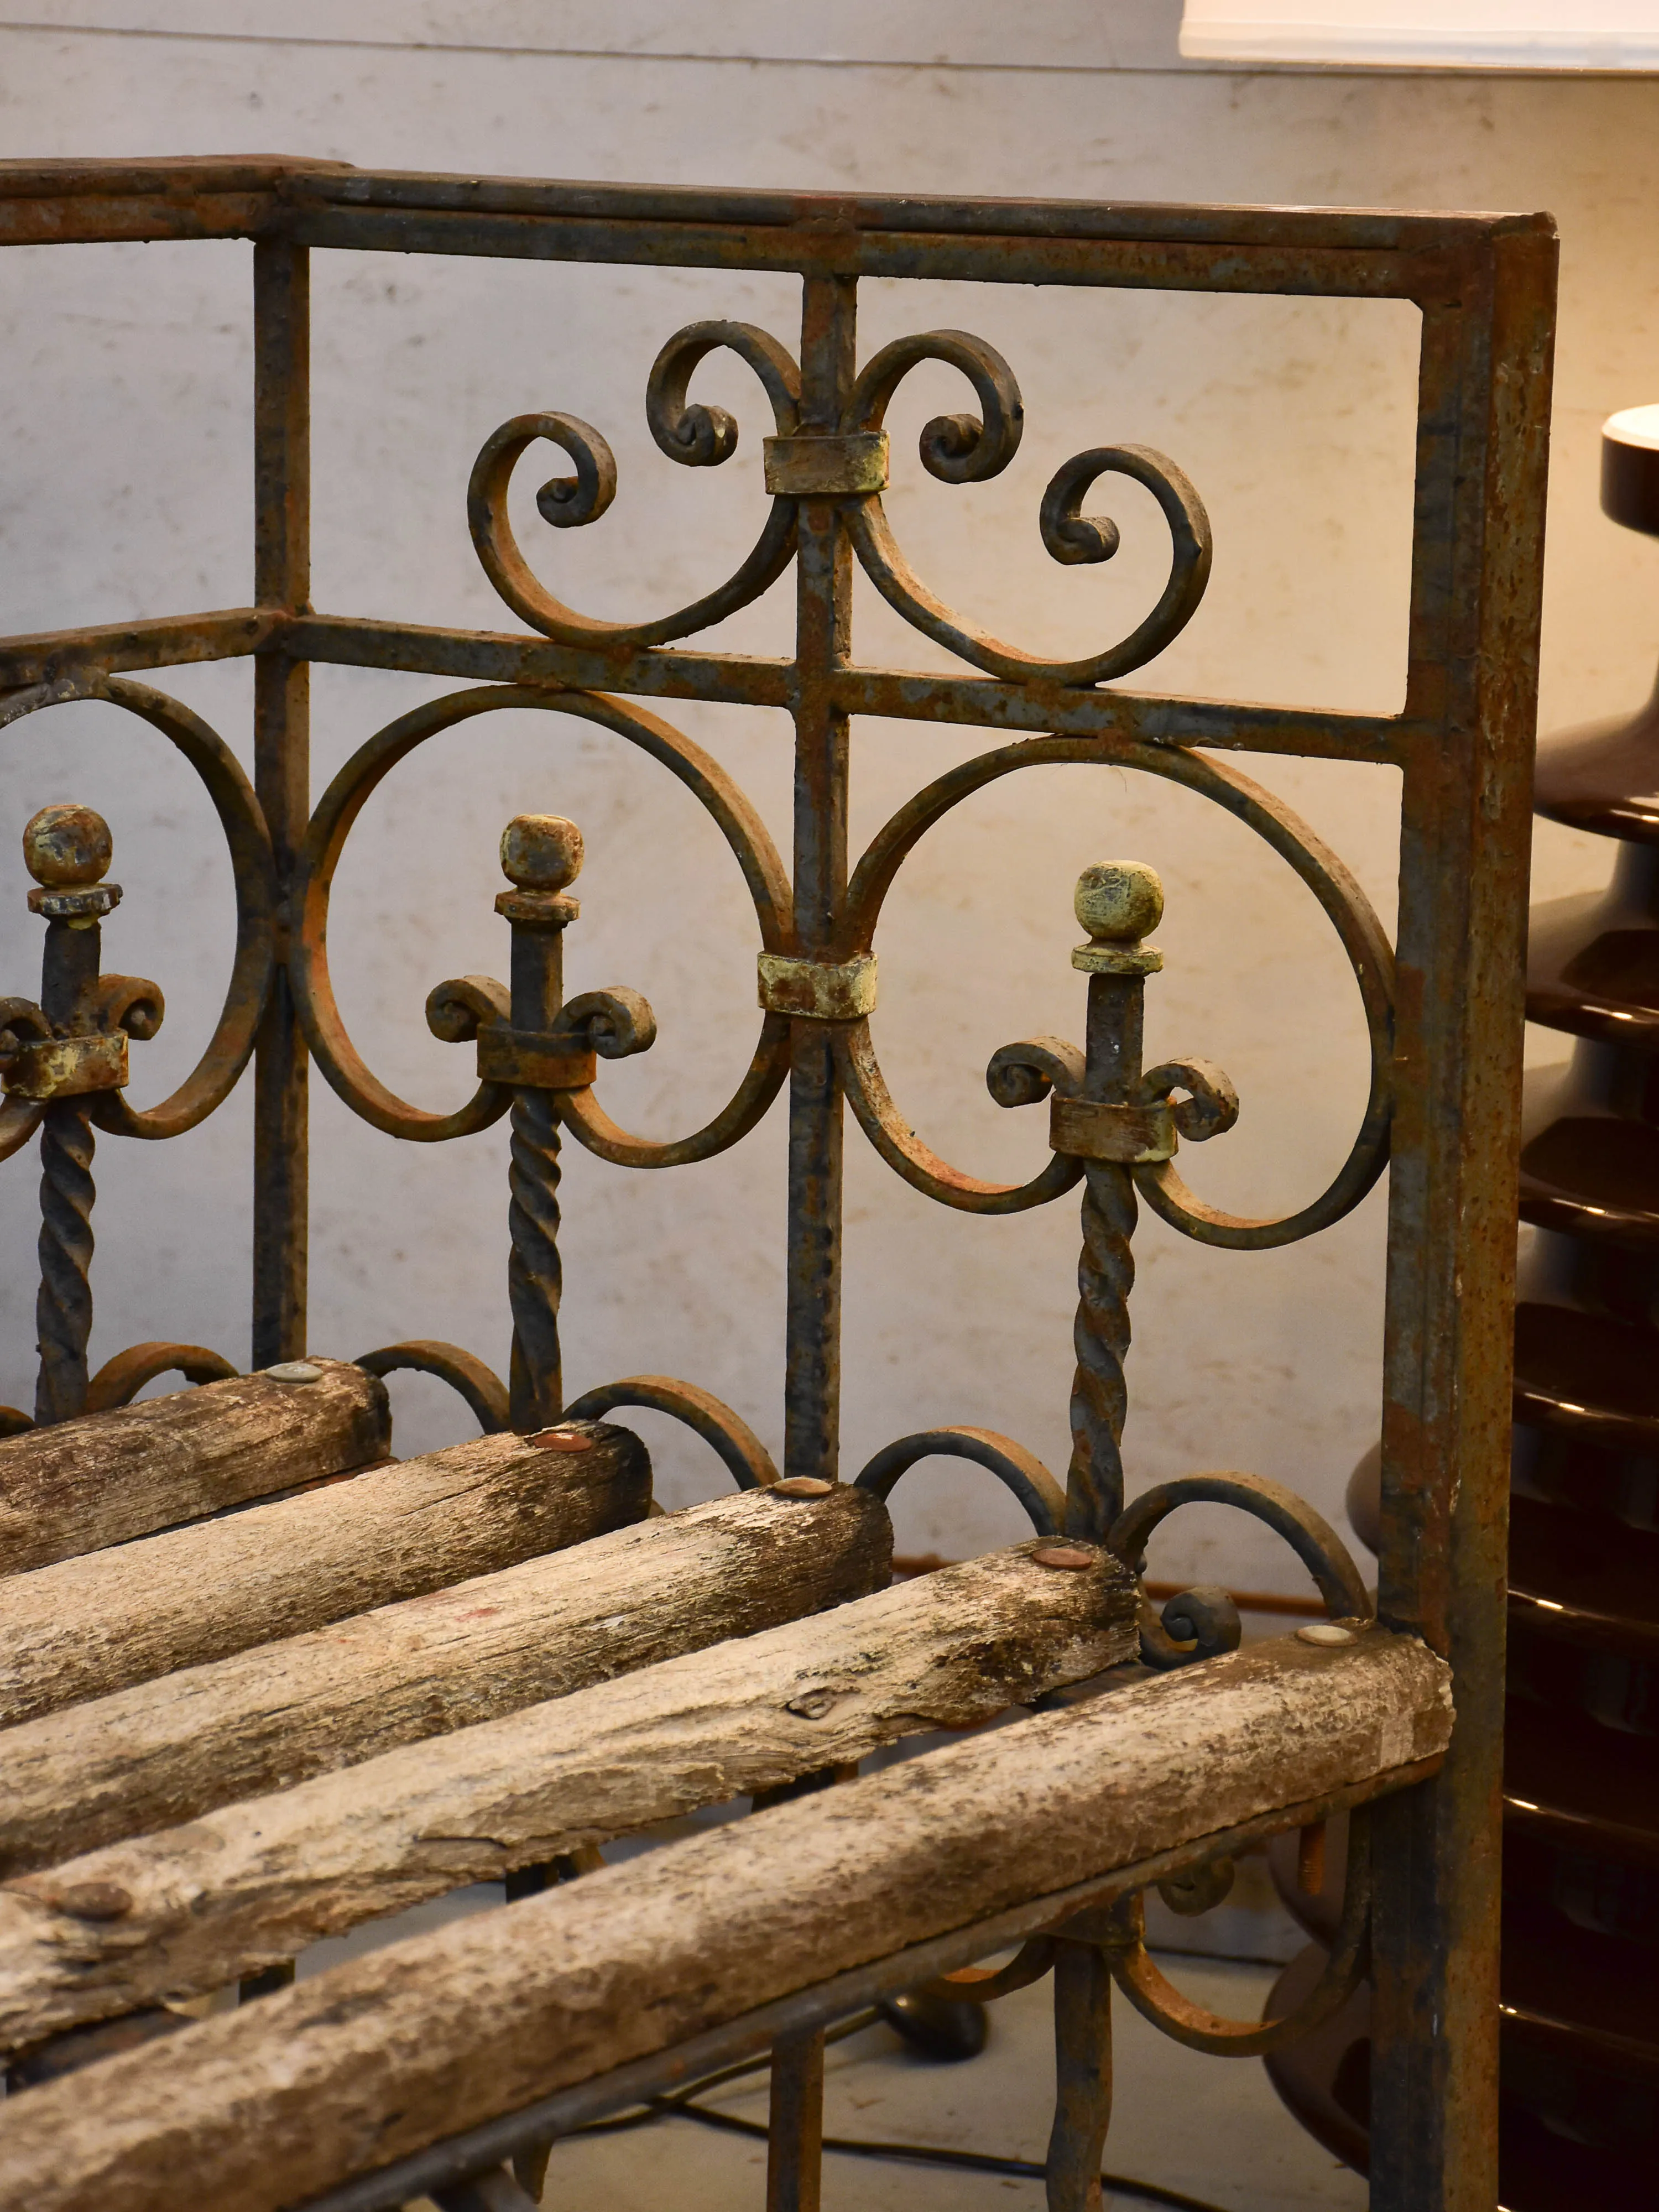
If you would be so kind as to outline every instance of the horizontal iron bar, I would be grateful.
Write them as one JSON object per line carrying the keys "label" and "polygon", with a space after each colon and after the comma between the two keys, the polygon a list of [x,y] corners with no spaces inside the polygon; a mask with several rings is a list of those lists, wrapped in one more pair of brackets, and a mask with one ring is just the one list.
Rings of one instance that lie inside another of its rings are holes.
{"label": "horizontal iron bar", "polygon": [[0,199],[57,204],[76,234],[74,203],[173,200],[181,218],[210,198],[243,199],[264,193],[284,201],[398,214],[455,212],[650,227],[667,225],[755,230],[925,233],[932,235],[1189,243],[1254,252],[1337,248],[1346,256],[1436,254],[1482,246],[1500,234],[1538,228],[1538,216],[1474,212],[1421,213],[1381,209],[1331,210],[1008,198],[993,202],[909,194],[827,194],[368,171],[308,157],[210,157],[0,162]]}
{"label": "horizontal iron bar", "polygon": [[[792,704],[792,664],[783,660],[659,648],[613,656],[576,651],[541,637],[445,629],[320,615],[291,619],[276,611],[244,608],[0,639],[0,691],[89,676],[240,657],[278,641],[297,659],[489,682],[556,684],[630,695],[787,708]],[[830,678],[837,707],[851,714],[1062,736],[1104,736],[1295,755],[1387,762],[1401,760],[1413,740],[1435,738],[1433,726],[1402,718],[1041,684],[1024,686],[985,678],[852,667]]]}
{"label": "horizontal iron bar", "polygon": [[1261,295],[1398,298],[1438,304],[1461,293],[1467,272],[1465,253],[1393,253],[1323,244],[1297,246],[1021,233],[970,235],[921,231],[878,232],[811,216],[793,227],[599,218],[562,214],[319,204],[295,207],[283,221],[283,234],[306,247],[629,264],[769,270],[829,276],[1071,285]]}
{"label": "horizontal iron bar", "polygon": [[343,164],[283,165],[295,173],[289,196],[345,205],[473,210],[544,216],[582,216],[612,221],[785,228],[830,222],[862,230],[1193,240],[1246,246],[1336,245],[1388,252],[1440,250],[1449,243],[1538,227],[1543,219],[1530,215],[1259,206],[1008,198],[993,200],[916,194],[789,192],[762,190],[363,171]]}
{"label": "horizontal iron bar", "polygon": [[0,639],[0,690],[56,682],[66,677],[126,672],[239,657],[253,653],[271,636],[282,617],[254,608],[240,608]]}
{"label": "horizontal iron bar", "polygon": [[1255,1819],[1125,1868],[1109,1872],[809,1987],[720,2027],[554,2094],[329,2191],[302,2207],[302,2212],[395,2212],[412,2199],[483,2172],[539,2137],[556,2136],[763,2050],[782,2037],[823,2026],[874,2001],[1011,1946],[1075,1911],[1150,1887],[1217,1854],[1233,1854],[1285,1830],[1314,1825],[1340,1811],[1430,1779],[1442,1765],[1437,1757]]}
{"label": "horizontal iron bar", "polygon": [[[1434,727],[1401,718],[1039,684],[1023,686],[994,679],[854,667],[828,678],[835,705],[845,713],[898,720],[921,720],[1041,734],[1116,737],[1319,757],[1382,761],[1400,760],[1414,740],[1436,737]],[[459,630],[319,615],[301,617],[283,634],[285,647],[301,659],[491,682],[552,683],[638,696],[698,699],[787,708],[793,702],[791,662],[663,647],[613,655],[574,650],[544,638]]]}

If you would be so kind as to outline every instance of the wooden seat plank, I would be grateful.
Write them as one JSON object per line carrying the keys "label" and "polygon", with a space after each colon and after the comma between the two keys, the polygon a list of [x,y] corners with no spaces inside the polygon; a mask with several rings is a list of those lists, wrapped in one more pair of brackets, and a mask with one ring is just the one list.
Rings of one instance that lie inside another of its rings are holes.
{"label": "wooden seat plank", "polygon": [[345,1483],[232,1513],[0,1581],[0,1728],[190,1668],[562,1548],[642,1518],[649,1509],[649,1456],[632,1431],[603,1424],[563,1424],[563,1433],[588,1439],[586,1450],[544,1450],[514,1435],[483,1436],[419,1458],[366,1471]]}
{"label": "wooden seat plank", "polygon": [[1423,1644],[1376,1629],[1340,1648],[1276,1640],[964,1741],[599,1872],[574,1884],[380,1950],[0,2106],[0,2207],[6,2212],[173,2212],[183,2173],[192,2200],[225,2212],[277,2212],[438,2140],[684,2040],[854,1966],[1269,1812],[1362,1783],[1376,1786],[1444,1750],[1452,1731],[1449,1672]]}
{"label": "wooden seat plank", "polygon": [[0,1733],[0,1873],[8,1876],[76,1856],[98,1845],[191,1820],[215,1807],[292,1784],[703,1646],[797,1618],[881,1587],[890,1578],[891,1530],[884,1506],[869,1492],[841,1486],[810,1500],[752,1489],[595,1538],[584,1544],[202,1667],[182,1670]]}
{"label": "wooden seat plank", "polygon": [[385,1383],[349,1363],[319,1359],[298,1364],[315,1379],[294,1382],[262,1371],[94,1413],[0,1440],[0,1574],[14,1574],[100,1549],[383,1459],[390,1449],[391,1419]]}
{"label": "wooden seat plank", "polygon": [[1133,1579],[1108,1553],[1080,1572],[1036,1564],[1036,1540],[886,1589],[825,1613],[684,1656],[203,1818],[182,1828],[99,1850],[0,1890],[0,2047],[13,2049],[74,2026],[249,1976],[323,1938],[453,1888],[845,1763],[922,1729],[963,1728],[1135,1656],[1139,1643]]}

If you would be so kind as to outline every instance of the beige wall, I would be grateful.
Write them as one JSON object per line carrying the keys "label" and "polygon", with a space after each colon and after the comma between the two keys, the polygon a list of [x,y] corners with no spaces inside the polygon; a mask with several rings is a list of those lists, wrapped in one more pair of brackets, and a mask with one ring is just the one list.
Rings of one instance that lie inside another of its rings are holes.
{"label": "beige wall", "polygon": [[[1563,291],[1543,685],[1545,727],[1635,702],[1659,648],[1659,548],[1613,530],[1595,508],[1596,425],[1613,407],[1659,398],[1659,89],[1650,83],[1215,72],[1176,62],[1174,6],[918,7],[404,5],[384,0],[31,2],[28,17],[105,29],[0,29],[0,152],[8,156],[270,149],[434,170],[994,194],[1553,209],[1564,232]],[[1001,347],[1024,385],[1029,430],[1017,465],[994,486],[952,492],[902,462],[890,510],[919,568],[948,596],[1018,641],[1081,648],[1133,626],[1162,573],[1154,511],[1131,489],[1114,500],[1127,544],[1109,570],[1055,569],[1033,527],[1040,487],[1067,453],[1109,440],[1161,446],[1197,481],[1216,522],[1215,579],[1191,629],[1139,683],[1319,704],[1387,708],[1401,696],[1414,320],[1402,307],[866,286],[863,346],[928,324],[963,323]],[[1345,1151],[1364,1086],[1352,984],[1311,902],[1261,850],[1196,802],[1105,775],[1043,769],[999,787],[927,840],[889,902],[878,1037],[896,1092],[929,1141],[981,1173],[1027,1174],[1043,1155],[1041,1115],[1000,1115],[981,1086],[988,1053],[1017,1036],[1080,1027],[1069,886],[1091,859],[1142,857],[1166,878],[1165,972],[1152,988],[1148,1046],[1220,1060],[1244,1094],[1240,1128],[1192,1160],[1193,1179],[1224,1204],[1279,1208],[1312,1191]],[[617,449],[623,491],[596,530],[535,546],[544,574],[596,613],[644,615],[691,597],[736,562],[759,512],[757,395],[738,368],[710,363],[705,389],[740,416],[744,445],[719,475],[672,470],[643,429],[643,378],[661,339],[695,315],[736,315],[793,337],[787,280],[338,257],[317,273],[318,604],[336,611],[511,627],[471,558],[461,505],[471,456],[509,414],[556,406],[595,422]],[[718,836],[659,773],[583,729],[502,715],[410,763],[364,818],[341,878],[334,956],[345,1011],[378,1069],[434,1106],[460,1095],[465,1056],[426,1035],[421,1003],[441,977],[504,967],[492,847],[502,821],[526,806],[572,813],[589,840],[572,986],[628,981],[654,1001],[659,1046],[605,1078],[613,1111],[660,1135],[701,1121],[737,1078],[752,1024],[752,926]],[[0,525],[6,630],[243,601],[249,594],[246,249],[217,246],[20,252],[0,260]],[[1127,1462],[1137,1482],[1200,1466],[1246,1466],[1289,1480],[1330,1510],[1377,1422],[1382,1193],[1334,1233],[1281,1255],[1203,1254],[1149,1222],[1140,1234]],[[1069,1203],[1005,1223],[958,1218],[915,1197],[855,1139],[849,1145],[846,1446],[851,1468],[890,1436],[944,1419],[1001,1427],[1063,1466],[1075,1217]],[[778,1110],[737,1154],[665,1177],[567,1164],[568,1372],[572,1388],[647,1368],[705,1381],[776,1443],[781,1339],[781,1119]],[[179,1078],[205,1034],[222,976],[227,874],[201,795],[145,730],[89,707],[26,724],[0,752],[0,990],[33,991],[39,950],[14,837],[33,806],[73,794],[109,814],[127,902],[106,933],[108,963],[163,983],[168,1025],[134,1054],[141,1102]],[[404,1334],[450,1335],[504,1364],[504,1138],[404,1148],[355,1121],[316,1085],[313,1344],[346,1355]],[[96,1358],[146,1335],[204,1340],[246,1357],[247,1099],[189,1139],[155,1149],[102,1146]],[[1382,771],[1263,761],[1261,773],[1344,852],[1388,918],[1396,856],[1393,788]],[[855,843],[975,739],[872,722],[855,732]],[[1016,1526],[987,1477],[936,1465],[899,1492],[902,1542],[954,1553]],[[788,732],[776,714],[686,708],[677,719],[738,775],[787,849]],[[26,1155],[0,1176],[6,1251],[0,1398],[28,1401],[34,1168]],[[326,671],[317,678],[317,787],[383,720],[441,686]],[[1173,1529],[1154,1571],[1295,1588],[1288,1557],[1218,1516]],[[247,670],[230,665],[166,679],[246,752]],[[860,654],[919,666],[939,659],[866,592],[856,613]],[[1537,872],[1546,892],[1599,881],[1604,851],[1546,830]],[[398,1391],[404,1449],[460,1434],[465,1417],[418,1383]],[[902,456],[926,415],[967,402],[943,370],[914,377],[894,424]],[[736,649],[785,649],[788,594],[779,591],[719,635]],[[660,1437],[674,1496],[714,1486],[706,1459]]]}

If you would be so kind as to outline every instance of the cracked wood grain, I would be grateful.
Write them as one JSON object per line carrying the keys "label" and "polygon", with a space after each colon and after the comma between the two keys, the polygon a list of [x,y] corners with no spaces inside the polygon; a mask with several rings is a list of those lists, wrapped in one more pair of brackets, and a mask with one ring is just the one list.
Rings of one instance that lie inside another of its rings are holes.
{"label": "cracked wood grain", "polygon": [[548,1452],[510,1434],[481,1437],[420,1458],[374,1468],[339,1483],[0,1580],[0,1729],[4,1727],[514,1564],[640,1520],[648,1510],[652,1470],[644,1446],[626,1428],[568,1423],[564,1428],[592,1439],[586,1451]]}
{"label": "cracked wood grain", "polygon": [[259,1372],[75,1419],[0,1441],[0,1575],[15,1574],[128,1540],[309,1481],[382,1460],[390,1448],[391,1421],[385,1385],[353,1364],[319,1359],[315,1382],[286,1384]]}
{"label": "cracked wood grain", "polygon": [[848,1785],[786,1803],[507,1907],[383,1949],[72,2078],[27,2091],[0,2108],[0,2206],[3,2212],[173,2212],[184,2172],[193,2199],[222,2212],[276,2212],[431,2142],[734,2019],[838,1973],[1152,1855],[1443,1752],[1452,1730],[1449,1670],[1421,1644],[1376,1629],[1341,1649],[1278,1640],[953,1744]]}
{"label": "cracked wood grain", "polygon": [[64,2028],[248,1976],[320,1939],[437,1894],[840,1764],[927,1728],[963,1728],[1134,1656],[1138,1645],[1134,1585],[1124,1567],[1103,1552],[1085,1571],[1058,1571],[1032,1561],[1036,1540],[793,1623],[690,1656],[209,1815],[182,1828],[94,1852],[0,1890],[0,2045],[12,2049]]}
{"label": "cracked wood grain", "polygon": [[884,1507],[869,1494],[843,1486],[809,1503],[755,1489],[599,1536],[584,1544],[202,1667],[188,1668],[0,1733],[0,1875],[48,1865],[109,1842],[180,1823],[234,1800],[277,1790],[731,1637],[745,1635],[871,1591],[890,1580],[891,1533]]}

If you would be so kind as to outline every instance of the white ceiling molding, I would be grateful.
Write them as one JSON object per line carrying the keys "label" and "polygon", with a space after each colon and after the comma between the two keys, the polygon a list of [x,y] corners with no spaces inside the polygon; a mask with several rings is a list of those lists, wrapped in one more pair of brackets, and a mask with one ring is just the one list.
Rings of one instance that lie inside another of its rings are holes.
{"label": "white ceiling molding", "polygon": [[1179,46],[1183,57],[1192,61],[1480,69],[1652,72],[1659,69],[1659,0],[1186,0]]}

